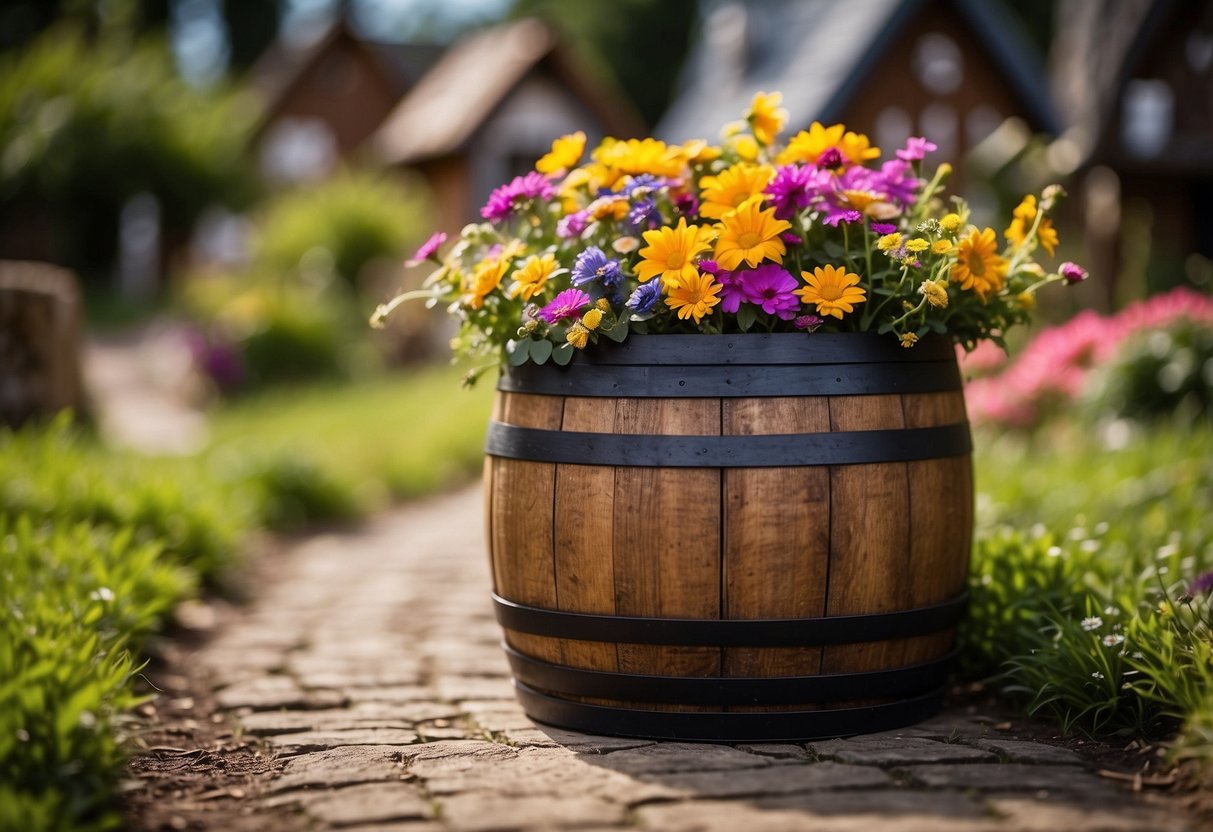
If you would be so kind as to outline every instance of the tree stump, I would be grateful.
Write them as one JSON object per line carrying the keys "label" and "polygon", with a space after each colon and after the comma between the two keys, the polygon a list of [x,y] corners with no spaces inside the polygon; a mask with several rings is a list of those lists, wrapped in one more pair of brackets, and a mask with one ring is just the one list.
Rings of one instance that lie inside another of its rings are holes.
{"label": "tree stump", "polygon": [[73,273],[49,264],[23,261],[0,261],[0,424],[18,426],[33,418],[50,416],[66,408],[79,409],[82,403],[81,354],[82,305],[78,283]]}

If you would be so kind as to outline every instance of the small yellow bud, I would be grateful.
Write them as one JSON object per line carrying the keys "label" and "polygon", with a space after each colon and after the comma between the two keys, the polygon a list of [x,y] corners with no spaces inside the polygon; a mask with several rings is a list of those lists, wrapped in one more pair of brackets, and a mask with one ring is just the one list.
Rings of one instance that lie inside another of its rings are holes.
{"label": "small yellow bud", "polygon": [[948,298],[946,287],[938,281],[932,280],[927,280],[920,286],[919,291],[926,299],[930,305],[936,308],[946,308],[948,305]]}
{"label": "small yellow bud", "polygon": [[592,308],[585,313],[581,319],[581,323],[587,330],[591,331],[596,330],[601,323],[604,314],[602,310],[597,308]]}
{"label": "small yellow bud", "polygon": [[906,348],[912,348],[917,343],[919,339],[917,335],[913,333],[905,333],[900,336],[901,347]]}
{"label": "small yellow bud", "polygon": [[1025,310],[1030,311],[1034,309],[1036,305],[1036,299],[1034,293],[1025,291],[1020,293],[1016,296],[1016,300],[1020,307]]}
{"label": "small yellow bud", "polygon": [[944,255],[950,253],[952,250],[952,244],[950,241],[941,239],[934,242],[932,246],[932,253],[939,255]]}
{"label": "small yellow bud", "polygon": [[568,331],[566,335],[566,341],[576,349],[584,349],[588,342],[589,336],[589,330],[579,322],[573,325]]}
{"label": "small yellow bud", "polygon": [[906,250],[913,252],[921,252],[926,250],[930,245],[927,240],[920,238],[914,238],[906,241]]}
{"label": "small yellow bud", "polygon": [[962,220],[958,214],[954,213],[947,213],[940,221],[940,226],[946,231],[955,233],[960,228]]}
{"label": "small yellow bud", "polygon": [[757,159],[759,151],[759,147],[757,142],[752,136],[746,135],[741,135],[736,138],[734,148],[739,156],[744,160],[749,161],[753,161]]}
{"label": "small yellow bud", "polygon": [[937,170],[940,177],[948,177],[953,171],[953,166],[949,163],[945,162],[940,164]]}
{"label": "small yellow bud", "polygon": [[877,242],[877,248],[885,252],[898,248],[901,244],[902,240],[902,234],[895,232],[880,237]]}
{"label": "small yellow bud", "polygon": [[604,312],[609,312],[611,309],[610,302],[605,298],[601,298],[596,302],[596,307]]}

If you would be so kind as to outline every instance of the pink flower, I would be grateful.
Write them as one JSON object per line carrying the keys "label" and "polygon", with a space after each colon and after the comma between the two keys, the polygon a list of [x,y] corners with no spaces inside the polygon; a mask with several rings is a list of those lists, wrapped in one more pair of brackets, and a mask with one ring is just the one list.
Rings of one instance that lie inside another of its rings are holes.
{"label": "pink flower", "polygon": [[517,203],[537,198],[547,200],[554,195],[555,191],[550,181],[540,173],[532,171],[524,176],[515,177],[512,181],[495,189],[491,194],[487,203],[481,210],[481,216],[492,222],[500,221],[512,213]]}
{"label": "pink flower", "polygon": [[918,161],[923,159],[926,153],[938,150],[937,145],[922,137],[908,137],[905,148],[896,151],[896,156],[900,159],[906,161]]}
{"label": "pink flower", "polygon": [[556,295],[555,298],[537,312],[537,315],[549,324],[554,324],[562,320],[578,317],[583,309],[590,304],[592,299],[587,293],[575,288],[570,288]]}
{"label": "pink flower", "polygon": [[447,240],[448,236],[446,232],[437,232],[432,235],[421,245],[412,258],[405,261],[405,267],[413,267],[429,259],[434,259],[437,263],[436,253],[438,248]]}
{"label": "pink flower", "polygon": [[783,320],[791,320],[795,317],[800,305],[799,299],[794,293],[800,283],[778,264],[768,263],[756,269],[741,273],[742,287],[746,301],[758,305],[768,314],[776,315]]}

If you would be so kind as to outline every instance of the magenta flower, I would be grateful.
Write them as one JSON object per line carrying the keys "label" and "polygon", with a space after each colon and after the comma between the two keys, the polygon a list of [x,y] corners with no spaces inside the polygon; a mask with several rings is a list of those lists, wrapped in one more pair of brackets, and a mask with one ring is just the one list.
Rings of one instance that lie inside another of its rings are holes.
{"label": "magenta flower", "polygon": [[537,315],[549,324],[554,324],[562,320],[579,317],[583,309],[591,303],[591,296],[577,288],[570,288],[556,295],[554,299],[538,311]]}
{"label": "magenta flower", "polygon": [[1075,284],[1086,280],[1089,276],[1087,270],[1075,263],[1068,261],[1062,263],[1059,271],[1067,284]]}
{"label": "magenta flower", "polygon": [[841,223],[853,223],[858,222],[863,218],[859,211],[852,209],[830,211],[823,220],[824,224],[828,225],[832,227],[836,227]]}
{"label": "magenta flower", "polygon": [[897,227],[895,224],[885,223],[872,223],[870,227],[872,232],[879,235],[885,235],[893,233],[897,231]]}
{"label": "magenta flower", "polygon": [[794,246],[802,244],[804,240],[799,236],[791,232],[784,232],[780,234],[780,238],[786,244]]}
{"label": "magenta flower", "polygon": [[[723,287],[719,295],[720,299],[720,307],[722,312],[732,314],[737,312],[742,302],[746,300],[746,295],[742,280],[743,273],[716,269],[713,273],[717,282]],[[712,263],[714,268],[716,264],[712,261],[707,261]]]}
{"label": "magenta flower", "polygon": [[537,198],[546,200],[553,196],[555,191],[549,180],[538,172],[532,171],[525,175],[516,177],[510,182],[495,189],[491,194],[487,203],[481,210],[481,216],[492,222],[500,221],[510,215],[518,203]]}
{"label": "magenta flower", "polygon": [[583,210],[568,215],[560,219],[557,224],[556,235],[563,239],[579,238],[589,224],[590,220],[590,215],[588,211]]}
{"label": "magenta flower", "polygon": [[811,167],[793,164],[779,168],[774,177],[765,189],[775,210],[775,216],[780,219],[787,220],[809,205],[816,190],[816,171]]}
{"label": "magenta flower", "polygon": [[844,158],[839,150],[834,147],[830,147],[820,155],[816,163],[819,168],[834,169],[844,166]]}
{"label": "magenta flower", "polygon": [[1187,588],[1187,595],[1195,597],[1204,594],[1213,593],[1213,571],[1208,571],[1194,578]]}
{"label": "magenta flower", "polygon": [[446,232],[437,232],[432,235],[421,245],[412,258],[405,261],[405,267],[412,267],[432,258],[436,260],[436,253],[438,248],[447,240],[448,236]]}
{"label": "magenta flower", "polygon": [[813,332],[825,322],[824,318],[817,315],[809,314],[796,317],[794,320],[794,325],[797,330],[809,332]]}
{"label": "magenta flower", "polygon": [[768,314],[776,315],[783,320],[793,320],[800,305],[799,299],[794,293],[798,286],[798,281],[778,264],[768,263],[753,270],[741,273],[742,286],[746,301],[758,305]]}
{"label": "magenta flower", "polygon": [[937,145],[922,137],[908,137],[905,148],[896,151],[896,156],[900,159],[906,161],[918,161],[923,159],[926,153],[938,150]]}

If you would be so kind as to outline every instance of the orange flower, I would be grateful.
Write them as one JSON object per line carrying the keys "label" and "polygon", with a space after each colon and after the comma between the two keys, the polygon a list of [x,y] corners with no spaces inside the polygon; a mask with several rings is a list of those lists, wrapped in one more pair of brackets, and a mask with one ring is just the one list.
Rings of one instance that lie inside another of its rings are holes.
{"label": "orange flower", "polygon": [[712,310],[720,301],[719,294],[723,286],[715,281],[711,274],[704,274],[670,287],[665,303],[672,309],[676,310],[679,319],[693,318],[695,324],[699,324],[703,317],[711,314]]}
{"label": "orange flower", "polygon": [[796,291],[804,303],[816,305],[819,314],[832,316],[841,319],[844,313],[854,312],[854,305],[866,302],[866,291],[858,286],[860,279],[859,275],[847,272],[845,268],[828,265],[823,268],[817,266],[812,273],[802,271],[802,278],[809,284]]}
{"label": "orange flower", "polygon": [[752,269],[765,259],[780,264],[787,248],[779,235],[791,228],[790,222],[774,218],[774,208],[761,209],[761,197],[755,196],[745,201],[734,211],[727,214],[721,219],[719,237],[714,251],[715,260],[726,270],[735,270],[745,261]]}
{"label": "orange flower", "polygon": [[774,169],[767,165],[755,165],[742,162],[729,167],[716,176],[705,176],[700,180],[701,194],[700,215],[718,220],[727,213],[734,210],[746,200],[757,195],[762,196],[765,188],[774,176]]}
{"label": "orange flower", "polygon": [[967,236],[961,238],[958,243],[957,261],[952,267],[950,275],[952,281],[961,284],[961,288],[965,290],[973,289],[984,303],[990,293],[996,292],[1001,288],[1008,269],[1008,261],[997,254],[997,242],[994,230],[988,227],[979,232],[975,227]]}

